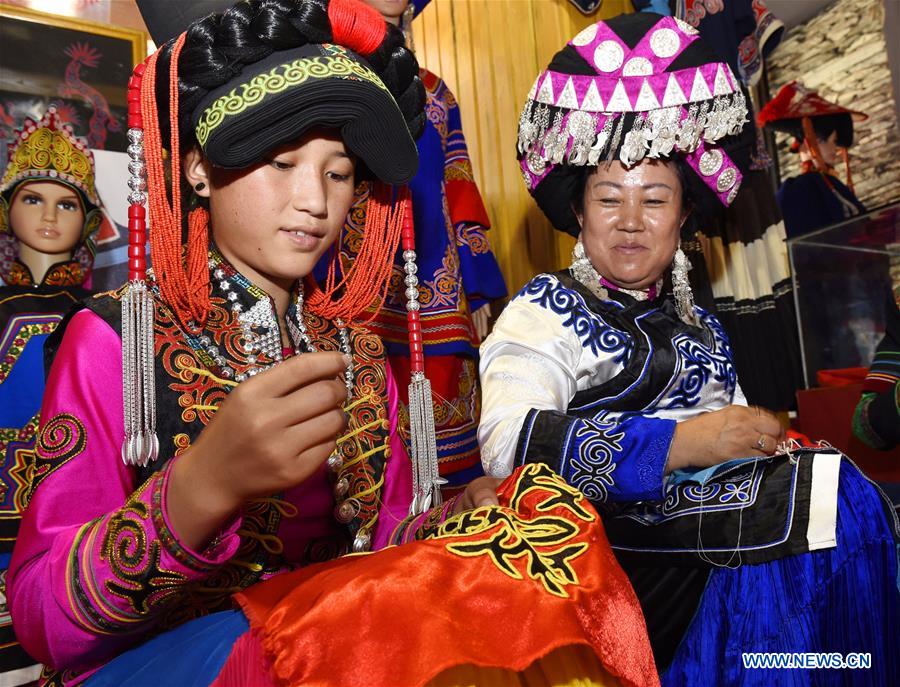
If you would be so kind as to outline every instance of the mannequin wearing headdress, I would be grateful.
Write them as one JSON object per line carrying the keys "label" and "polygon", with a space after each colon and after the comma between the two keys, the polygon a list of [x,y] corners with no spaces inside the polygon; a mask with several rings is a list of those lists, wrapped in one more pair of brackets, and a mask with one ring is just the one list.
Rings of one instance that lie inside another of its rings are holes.
{"label": "mannequin wearing headdress", "polygon": [[[853,122],[867,120],[867,115],[832,103],[796,81],[791,81],[783,86],[772,100],[761,109],[758,116],[758,123],[793,137],[791,151],[800,155],[802,174],[784,180],[776,195],[784,217],[788,239],[837,223],[866,212],[866,208],[855,195],[850,174],[848,150],[853,143],[854,131]],[[845,170],[845,181],[841,181],[834,171],[842,157]]]}
{"label": "mannequin wearing headdress", "polygon": [[33,662],[16,643],[6,602],[5,578],[23,510],[29,499],[27,475],[32,466],[34,442],[44,385],[43,344],[72,305],[89,294],[86,285],[92,258],[91,236],[99,224],[99,200],[95,192],[93,156],[84,141],[77,138],[51,107],[40,121],[27,120],[11,145],[9,161],[0,185],[0,239],[6,246],[0,268],[0,370],[0,570],[0,683],[7,671],[15,671],[5,679],[27,683]]}
{"label": "mannequin wearing headdress", "polygon": [[[481,473],[476,432],[480,414],[480,387],[477,371],[477,346],[487,333],[491,302],[507,295],[505,283],[489,242],[490,221],[474,178],[456,98],[441,77],[425,69],[419,69],[426,93],[426,127],[417,142],[420,159],[419,171],[410,184],[414,211],[418,265],[420,318],[422,322],[426,370],[431,380],[435,405],[436,439],[441,474],[453,484],[461,484]],[[389,292],[382,308],[371,325],[385,343],[401,389],[405,389],[410,374],[405,329],[405,288],[401,254],[397,254]],[[382,14],[386,21],[402,27],[412,45],[411,21],[427,6],[429,0],[363,0]],[[369,189],[363,186],[348,221],[341,249],[348,260],[353,257],[361,224],[365,221],[365,199]]]}

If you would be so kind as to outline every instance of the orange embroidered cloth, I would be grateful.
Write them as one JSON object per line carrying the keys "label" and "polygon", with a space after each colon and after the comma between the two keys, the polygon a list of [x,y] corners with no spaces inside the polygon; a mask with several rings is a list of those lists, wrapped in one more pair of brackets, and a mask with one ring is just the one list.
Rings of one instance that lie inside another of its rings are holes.
{"label": "orange embroidered cloth", "polygon": [[643,617],[635,594],[610,549],[599,517],[586,498],[543,465],[528,465],[515,473],[498,488],[500,506],[475,509],[450,519],[441,526],[436,536],[369,554],[354,555],[273,578],[236,595],[272,667],[276,683],[288,685],[422,685],[452,666],[469,665],[522,670],[557,648],[574,645],[591,646],[605,669],[627,686],[659,685]]}

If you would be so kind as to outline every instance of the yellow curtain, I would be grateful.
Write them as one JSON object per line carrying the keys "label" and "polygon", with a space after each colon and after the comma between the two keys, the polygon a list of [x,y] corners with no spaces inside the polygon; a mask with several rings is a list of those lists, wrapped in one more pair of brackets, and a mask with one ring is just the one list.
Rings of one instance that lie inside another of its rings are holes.
{"label": "yellow curtain", "polygon": [[574,240],[554,230],[531,199],[522,180],[516,159],[517,122],[527,95],[539,71],[547,65],[552,55],[580,30],[595,21],[633,10],[630,0],[603,0],[600,10],[586,18],[567,0],[433,0],[414,21],[413,28],[416,53],[421,65],[443,78],[459,100],[465,134],[474,171],[492,222],[491,243],[512,295],[535,274],[568,266]]}

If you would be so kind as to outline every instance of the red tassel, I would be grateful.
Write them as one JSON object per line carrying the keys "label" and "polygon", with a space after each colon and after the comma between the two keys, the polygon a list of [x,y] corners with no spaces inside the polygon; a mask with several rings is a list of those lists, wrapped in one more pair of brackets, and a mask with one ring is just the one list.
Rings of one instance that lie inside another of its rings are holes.
{"label": "red tassel", "polygon": [[805,139],[808,149],[817,169],[824,174],[828,172],[828,167],[823,158],[819,149],[817,141],[817,136],[811,121],[810,117],[803,117],[801,121]]}
{"label": "red tassel", "polygon": [[840,150],[844,163],[847,187],[855,194],[855,189],[853,184],[849,156],[849,150],[845,147],[841,147]]}

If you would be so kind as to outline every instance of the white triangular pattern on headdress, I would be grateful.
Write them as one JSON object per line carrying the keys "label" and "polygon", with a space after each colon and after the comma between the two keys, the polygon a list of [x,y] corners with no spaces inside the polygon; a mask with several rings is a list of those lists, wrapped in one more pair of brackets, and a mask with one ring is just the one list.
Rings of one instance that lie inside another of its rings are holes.
{"label": "white triangular pattern on headdress", "polygon": [[691,102],[697,102],[710,99],[712,95],[706,82],[702,74],[702,70],[698,68],[695,72],[695,75],[691,91],[690,98]]}
{"label": "white triangular pattern on headdress", "polygon": [[683,104],[687,101],[680,87],[674,74],[671,74],[668,81],[664,95],[663,104],[664,107],[669,107]]}
{"label": "white triangular pattern on headdress", "polygon": [[580,108],[571,76],[567,81],[557,102],[557,106],[573,110]]}
{"label": "white triangular pattern on headdress", "polygon": [[659,102],[650,85],[646,79],[644,79],[635,104],[635,110],[645,112],[658,109],[660,106]]}
{"label": "white triangular pattern on headdress", "polygon": [[528,94],[527,98],[530,100],[534,100],[535,96],[537,92],[538,84],[540,81],[540,74],[535,80]]}
{"label": "white triangular pattern on headdress", "polygon": [[606,105],[607,111],[614,112],[629,112],[633,109],[625,90],[623,82],[620,79],[617,83],[612,95]]}
{"label": "white triangular pattern on headdress", "polygon": [[740,88],[738,80],[735,76],[733,71],[730,66],[726,62],[726,68],[728,72],[728,75],[730,79],[730,83],[732,90],[732,92],[741,90]]}
{"label": "white triangular pattern on headdress", "polygon": [[552,82],[552,74],[547,73],[541,86],[538,91],[536,101],[549,105],[555,105]]}
{"label": "white triangular pattern on headdress", "polygon": [[595,82],[591,81],[581,107],[582,110],[590,112],[601,112],[604,108],[601,96]]}
{"label": "white triangular pattern on headdress", "polygon": [[732,89],[723,70],[723,65],[720,63],[717,68],[714,83],[714,87],[713,91],[714,95],[725,95],[731,93]]}

